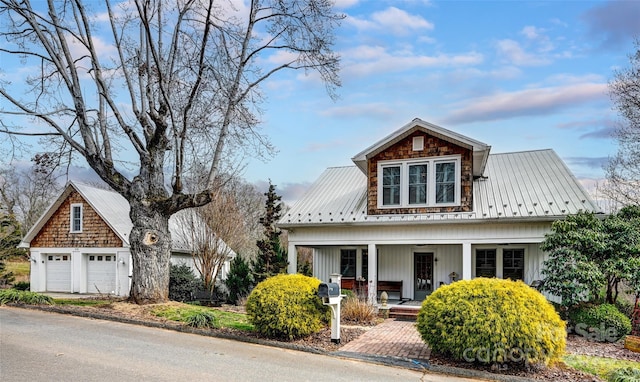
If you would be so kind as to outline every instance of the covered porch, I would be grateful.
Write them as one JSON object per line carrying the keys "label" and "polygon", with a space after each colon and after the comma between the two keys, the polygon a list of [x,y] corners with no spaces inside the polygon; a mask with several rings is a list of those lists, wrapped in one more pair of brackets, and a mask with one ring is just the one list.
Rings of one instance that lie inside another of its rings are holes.
{"label": "covered porch", "polygon": [[[304,245],[313,249],[313,276],[328,282],[332,274],[341,274],[341,287],[367,297],[370,302],[378,304],[381,291],[386,291],[389,297],[389,305],[419,308],[420,302],[439,287],[463,279],[470,279],[483,276],[488,277],[519,279],[528,284],[542,278],[541,269],[546,256],[539,248],[539,241],[525,240],[518,242],[512,240],[508,242],[489,241],[473,241],[407,244],[370,243],[362,244],[350,243],[330,245]],[[294,242],[289,243],[289,272],[295,272],[298,245]]]}

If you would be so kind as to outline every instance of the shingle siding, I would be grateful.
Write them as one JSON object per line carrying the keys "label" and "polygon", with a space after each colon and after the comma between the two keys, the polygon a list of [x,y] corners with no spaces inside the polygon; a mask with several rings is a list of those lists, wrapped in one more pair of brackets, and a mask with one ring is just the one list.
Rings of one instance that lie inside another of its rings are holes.
{"label": "shingle siding", "polygon": [[[31,242],[31,247],[36,248],[40,247],[49,248],[62,248],[67,247],[76,248],[99,247],[116,248],[123,247],[123,243],[113,231],[96,212],[82,197],[78,192],[72,191],[42,228]],[[82,232],[76,233],[70,233],[70,216],[72,204],[82,204]]]}
{"label": "shingle siding", "polygon": [[[473,210],[473,184],[472,151],[420,131],[416,131],[407,137],[374,156],[368,162],[368,215],[402,214],[443,213],[458,212],[468,212]],[[383,161],[441,157],[450,155],[461,155],[461,192],[460,205],[451,207],[388,208],[378,210],[378,162]],[[424,136],[424,150],[417,151],[413,150],[413,137]]]}

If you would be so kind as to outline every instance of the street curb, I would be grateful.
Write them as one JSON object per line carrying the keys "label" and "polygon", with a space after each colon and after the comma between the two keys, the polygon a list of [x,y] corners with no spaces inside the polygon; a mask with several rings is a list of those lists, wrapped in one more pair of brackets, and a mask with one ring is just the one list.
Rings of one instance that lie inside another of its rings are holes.
{"label": "street curb", "polygon": [[327,351],[310,347],[278,341],[249,337],[222,332],[189,327],[178,323],[146,321],[120,317],[94,312],[80,311],[73,309],[67,309],[63,306],[45,305],[34,305],[10,303],[5,306],[62,314],[66,314],[79,317],[96,319],[169,330],[185,333],[237,341],[241,342],[286,349],[328,356],[355,360],[382,365],[465,378],[472,378],[508,382],[512,381],[521,382],[528,382],[535,381],[534,379],[510,375],[495,374],[483,371],[431,364],[428,360],[416,360],[402,357],[386,356],[355,352],[335,351]]}

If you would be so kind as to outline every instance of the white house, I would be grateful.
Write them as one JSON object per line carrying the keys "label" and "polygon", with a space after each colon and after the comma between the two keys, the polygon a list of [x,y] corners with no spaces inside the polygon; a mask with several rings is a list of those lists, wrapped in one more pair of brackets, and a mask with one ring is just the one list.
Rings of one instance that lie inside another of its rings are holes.
{"label": "white house", "polygon": [[409,123],[351,158],[356,166],[328,168],[297,203],[279,220],[279,226],[288,230],[289,272],[296,271],[296,249],[301,246],[313,248],[313,275],[327,282],[333,273],[342,274],[342,288],[359,287],[367,291],[370,300],[374,300],[380,290],[387,290],[391,298],[422,300],[441,285],[460,279],[469,279],[480,276],[520,279],[527,283],[543,278],[541,268],[547,256],[539,247],[554,220],[582,211],[599,211],[596,205],[553,149],[491,154],[489,145],[415,118]]}
{"label": "white house", "polygon": [[[116,192],[76,182],[69,182],[61,194],[25,236],[20,246],[29,248],[31,262],[30,285],[31,291],[41,292],[94,293],[101,293],[119,296],[128,296],[130,289],[130,277],[132,270],[132,262],[128,239],[132,226],[129,216],[129,202]],[[173,244],[171,261],[175,264],[184,263],[190,266],[196,275],[189,237],[181,227],[180,219],[175,214],[169,221]],[[219,277],[224,280],[229,269],[229,262],[236,254],[230,251],[230,256],[219,272]]]}

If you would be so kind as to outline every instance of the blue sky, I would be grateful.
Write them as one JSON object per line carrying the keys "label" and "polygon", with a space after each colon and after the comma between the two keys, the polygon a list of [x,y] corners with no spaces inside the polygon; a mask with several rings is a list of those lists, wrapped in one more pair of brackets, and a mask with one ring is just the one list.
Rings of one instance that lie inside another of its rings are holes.
{"label": "blue sky", "polygon": [[[617,151],[611,133],[618,119],[607,93],[607,84],[616,69],[628,66],[634,36],[640,36],[640,1],[432,1],[414,0],[378,1],[338,0],[336,7],[347,16],[337,32],[336,50],[342,57],[342,87],[338,89],[339,100],[331,101],[316,76],[293,71],[277,76],[262,85],[265,98],[262,131],[278,149],[277,155],[267,161],[251,159],[244,170],[244,178],[265,190],[269,178],[287,203],[294,202],[327,167],[352,165],[350,158],[373,143],[417,117],[489,144],[493,153],[553,148],[588,189],[605,176],[601,166]],[[74,178],[96,179],[88,170],[74,170]],[[8,67],[6,59],[3,69],[8,77],[21,69]]]}
{"label": "blue sky", "polygon": [[270,82],[266,88],[269,101],[265,104],[264,131],[280,151],[268,162],[252,161],[245,171],[245,178],[255,182],[271,179],[288,201],[294,200],[326,167],[352,165],[350,158],[371,144],[417,117],[490,144],[492,153],[553,148],[588,189],[604,175],[602,164],[617,150],[610,133],[618,120],[607,92],[607,84],[616,69],[628,66],[634,36],[640,36],[640,1],[634,1],[411,1],[345,1],[337,1],[338,8],[347,16],[338,32],[336,49],[342,56],[342,87],[339,91],[340,99],[333,103],[325,94],[324,88],[313,79],[299,74]]}

